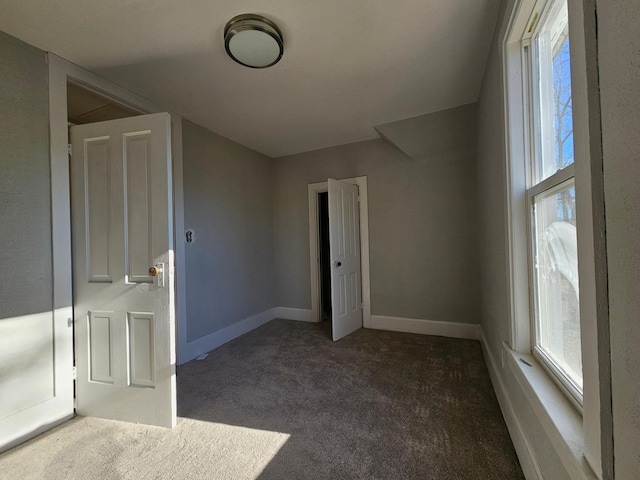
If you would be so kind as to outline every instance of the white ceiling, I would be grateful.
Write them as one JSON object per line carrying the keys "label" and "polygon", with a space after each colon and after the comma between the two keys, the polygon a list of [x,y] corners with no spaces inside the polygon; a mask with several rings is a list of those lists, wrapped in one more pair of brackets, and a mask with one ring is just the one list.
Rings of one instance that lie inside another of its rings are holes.
{"label": "white ceiling", "polygon": [[[280,156],[379,137],[374,126],[477,101],[500,0],[104,0],[0,0],[0,30],[87,68],[215,132],[274,158]],[[285,51],[282,61],[270,69],[256,70],[240,66],[226,56],[222,33],[227,20],[240,13],[259,13],[275,21],[283,32]]]}

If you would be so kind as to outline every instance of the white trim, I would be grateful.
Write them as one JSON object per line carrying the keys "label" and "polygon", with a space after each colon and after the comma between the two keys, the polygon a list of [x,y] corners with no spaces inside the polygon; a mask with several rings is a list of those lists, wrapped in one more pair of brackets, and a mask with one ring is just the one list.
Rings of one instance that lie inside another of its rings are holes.
{"label": "white trim", "polygon": [[66,90],[67,86],[66,72],[58,58],[48,53],[49,77],[49,114],[50,136],[51,185],[52,215],[53,265],[53,304],[54,310],[62,307],[68,310],[68,318],[71,318],[72,302],[72,269],[69,170],[68,145],[67,106]]}
{"label": "white trim", "polygon": [[316,323],[312,316],[312,311],[308,309],[303,309],[284,307],[277,307],[273,309],[274,311],[274,318],[278,318],[297,321],[310,322]]}
{"label": "white trim", "polygon": [[[319,261],[318,228],[318,193],[328,192],[328,181],[308,184],[310,257],[311,303],[311,321],[317,322],[321,321],[320,314],[320,274],[318,266]],[[367,176],[362,176],[338,180],[358,185],[360,200],[360,226],[361,260],[363,319],[363,328],[371,328],[371,310],[370,287],[370,265],[369,242],[368,201]]]}
{"label": "white trim", "polygon": [[583,424],[585,439],[585,455],[598,476],[607,479],[613,479],[613,426],[611,392],[611,370],[609,332],[609,316],[605,227],[605,208],[603,194],[603,180],[600,106],[596,28],[597,17],[595,3],[578,0],[568,0],[573,109],[577,228],[579,272],[583,382]]}
{"label": "white trim", "polygon": [[174,278],[176,303],[175,304],[177,344],[177,358],[180,358],[180,353],[182,349],[186,348],[187,340],[186,287],[186,264],[185,249],[184,202],[183,165],[182,130],[182,118],[174,119],[172,114],[172,140],[173,162],[174,228],[175,272]]}
{"label": "white trim", "polygon": [[[509,20],[503,23],[499,52],[501,58],[503,79],[503,87],[505,159],[506,210],[505,214],[506,224],[507,274],[509,295],[508,299],[510,314],[510,343],[512,348],[518,351],[531,351],[531,330],[529,321],[516,321],[516,319],[529,319],[530,297],[528,281],[528,258],[529,252],[527,236],[528,213],[526,192],[527,186],[527,171],[529,148],[525,131],[528,120],[523,103],[525,96],[523,81],[527,66],[525,61],[513,62],[513,57],[522,58],[522,33],[530,24],[536,4],[536,0],[511,0],[507,7],[505,18]],[[511,129],[513,124],[526,127]],[[524,159],[513,163],[511,158]]]}
{"label": "white trim", "polygon": [[[56,135],[63,135],[67,139],[66,92],[66,81],[61,87],[59,79],[55,75],[57,66],[48,61],[49,89],[50,160],[51,192],[52,273],[53,303],[53,322],[56,335],[55,346],[55,395],[58,409],[47,401],[48,409],[53,413],[59,410],[65,414],[61,421],[74,415],[74,396],[72,368],[73,364],[73,333],[70,322],[73,316],[72,307],[72,264],[70,218],[70,197],[69,180],[68,141],[57,145],[53,140]],[[58,87],[64,88],[65,96],[63,100],[51,94]],[[64,107],[64,119],[58,123],[56,114]],[[56,422],[52,418],[49,423],[53,426]],[[39,429],[33,433],[39,433]]]}
{"label": "white trim", "polygon": [[413,319],[407,318],[372,315],[370,328],[374,329],[440,336],[454,338],[479,340],[481,332],[480,326],[476,324],[437,321],[421,319]]}
{"label": "white trim", "polygon": [[276,308],[273,308],[247,318],[222,329],[197,339],[190,342],[185,342],[179,352],[179,364],[183,364],[198,357],[203,353],[207,353],[263,325],[276,318]]}
{"label": "white trim", "polygon": [[370,264],[369,241],[368,203],[368,189],[367,176],[355,178],[359,187],[360,203],[360,230],[361,252],[362,293],[363,309],[363,328],[371,328],[371,310],[370,287]]}
{"label": "white trim", "polygon": [[487,345],[487,341],[483,331],[481,329],[481,343],[485,359],[491,380],[506,424],[508,429],[522,469],[526,479],[531,480],[543,480],[543,476],[538,462],[535,457],[534,450],[528,440],[526,435],[526,431],[522,426],[512,404],[493,356]]}
{"label": "white trim", "polygon": [[[68,150],[67,105],[67,83],[71,82],[97,92],[142,113],[156,113],[164,111],[153,103],[49,52],[47,58],[49,69],[50,134],[52,216],[54,309],[56,309],[56,324],[70,317],[73,303],[72,290],[71,255],[71,224]],[[184,246],[180,242],[184,227],[183,189],[182,180],[182,117],[172,113],[172,143],[174,203],[174,232],[181,237],[176,239],[176,301],[177,305],[176,320],[179,329],[186,328],[184,257]],[[180,342],[187,337],[179,331],[177,350],[181,348]]]}

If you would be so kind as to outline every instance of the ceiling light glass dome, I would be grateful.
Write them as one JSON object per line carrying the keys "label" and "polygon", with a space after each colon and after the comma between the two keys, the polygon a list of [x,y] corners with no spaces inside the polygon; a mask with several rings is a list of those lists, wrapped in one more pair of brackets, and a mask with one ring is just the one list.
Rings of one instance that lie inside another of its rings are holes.
{"label": "ceiling light glass dome", "polygon": [[225,48],[231,58],[242,65],[252,68],[265,68],[276,64],[281,58],[283,54],[283,42],[282,35],[276,24],[264,17],[254,14],[242,14],[233,18],[226,24],[224,32]]}

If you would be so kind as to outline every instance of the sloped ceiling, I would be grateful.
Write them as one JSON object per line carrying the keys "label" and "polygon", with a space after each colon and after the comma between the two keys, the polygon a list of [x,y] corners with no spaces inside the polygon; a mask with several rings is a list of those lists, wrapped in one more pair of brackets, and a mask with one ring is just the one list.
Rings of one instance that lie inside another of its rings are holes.
{"label": "sloped ceiling", "polygon": [[[500,0],[234,0],[113,0],[0,0],[0,29],[95,72],[215,132],[272,157],[281,156],[378,137],[375,126],[477,101]],[[244,68],[228,58],[224,49],[223,30],[227,20],[240,13],[258,13],[275,21],[283,32],[286,53],[276,66],[262,70]]]}
{"label": "sloped ceiling", "polygon": [[380,125],[375,128],[381,137],[403,152],[409,159],[423,159],[429,156],[433,159],[448,152],[452,145],[456,145],[458,150],[474,150],[476,146],[476,136],[469,133],[477,131],[475,119],[476,104],[469,104],[433,114],[426,114]]}

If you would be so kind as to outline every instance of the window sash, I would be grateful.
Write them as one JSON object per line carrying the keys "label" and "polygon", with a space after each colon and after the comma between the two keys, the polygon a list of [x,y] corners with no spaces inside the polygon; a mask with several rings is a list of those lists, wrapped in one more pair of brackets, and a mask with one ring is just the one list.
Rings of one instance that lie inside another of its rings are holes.
{"label": "window sash", "polygon": [[539,321],[540,310],[538,304],[538,283],[536,265],[537,248],[535,199],[546,192],[550,192],[573,180],[575,189],[574,165],[570,165],[527,190],[527,203],[529,215],[528,237],[529,243],[529,271],[530,293],[530,333],[532,353],[550,375],[552,379],[565,393],[573,405],[581,412],[583,404],[583,391],[564,370],[545,350],[541,343],[539,328],[541,327]]}
{"label": "window sash", "polygon": [[530,109],[531,125],[538,127],[530,129],[531,152],[529,168],[529,186],[534,185],[543,181],[565,167],[557,168],[554,164],[556,160],[556,151],[554,121],[554,100],[553,51],[554,43],[564,30],[568,22],[566,1],[558,0],[549,2],[540,20],[536,24],[531,37],[523,38],[522,43],[524,50],[523,56],[528,63],[525,73],[528,105]]}

